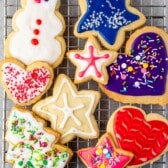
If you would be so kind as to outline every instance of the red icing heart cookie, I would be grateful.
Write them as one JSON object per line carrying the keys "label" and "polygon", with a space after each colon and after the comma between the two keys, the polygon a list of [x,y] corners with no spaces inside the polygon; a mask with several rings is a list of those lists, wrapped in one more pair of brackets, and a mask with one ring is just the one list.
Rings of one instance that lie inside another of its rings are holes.
{"label": "red icing heart cookie", "polygon": [[134,156],[133,160],[129,163],[129,166],[134,166],[139,167],[148,163],[151,163],[159,159],[161,155],[167,151],[168,147],[168,122],[165,118],[160,115],[153,113],[146,115],[145,112],[138,108],[131,106],[126,106],[118,109],[114,112],[110,119],[108,123],[107,130],[107,132],[110,132],[115,138],[116,143],[120,146],[119,147],[125,150],[131,151],[134,155]]}
{"label": "red icing heart cookie", "polygon": [[53,71],[51,67],[47,64],[42,62],[36,62],[32,64],[26,68],[23,64],[16,60],[11,58],[12,59],[6,59],[0,62],[0,80],[8,95],[15,103],[22,106],[27,105],[29,105],[35,102],[39,99],[40,99],[43,94],[49,89],[52,83],[53,75]]}

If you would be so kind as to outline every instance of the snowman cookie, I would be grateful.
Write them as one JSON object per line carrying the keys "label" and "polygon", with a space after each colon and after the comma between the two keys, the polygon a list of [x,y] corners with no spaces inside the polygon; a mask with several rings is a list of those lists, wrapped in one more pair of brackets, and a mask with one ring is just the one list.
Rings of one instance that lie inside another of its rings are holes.
{"label": "snowman cookie", "polygon": [[48,63],[53,67],[58,66],[62,61],[65,50],[65,42],[62,36],[65,29],[65,25],[64,20],[62,16],[58,11],[60,4],[60,0],[21,0],[22,8],[18,10],[15,14],[13,18],[13,24],[12,22],[13,31],[7,38],[5,48],[7,58],[8,57],[13,57],[19,60],[24,64],[29,65],[36,61],[44,61]]}

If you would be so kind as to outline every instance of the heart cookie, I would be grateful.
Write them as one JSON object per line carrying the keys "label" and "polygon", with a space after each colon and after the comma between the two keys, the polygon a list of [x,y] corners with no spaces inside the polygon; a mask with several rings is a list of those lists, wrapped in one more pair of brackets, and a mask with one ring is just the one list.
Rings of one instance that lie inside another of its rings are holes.
{"label": "heart cookie", "polygon": [[1,82],[7,93],[10,99],[11,99],[17,104],[22,106],[27,105],[29,105],[35,102],[40,99],[43,94],[49,89],[52,83],[53,77],[53,71],[51,67],[47,64],[42,62],[36,62],[32,64],[26,68],[23,64],[16,60],[17,59],[6,59],[0,62],[0,78]]}
{"label": "heart cookie", "polygon": [[133,153],[134,154],[134,158],[133,159],[129,164],[129,166],[134,167],[140,167],[148,163],[151,163],[159,159],[161,155],[165,153],[168,149],[168,122],[165,118],[158,114],[152,113],[146,115],[144,111],[136,107],[130,106],[125,106],[116,110],[111,117],[108,123],[107,128],[107,132],[111,133],[115,139],[116,143],[118,144],[121,149],[127,150]]}
{"label": "heart cookie", "polygon": [[124,103],[128,103],[151,104],[164,104],[168,103],[168,87],[166,87],[167,79],[167,48],[166,44],[168,43],[168,35],[162,30],[158,28],[154,27],[144,27],[133,34],[128,41],[126,45],[126,50],[124,54],[118,54],[118,59],[108,67],[109,80],[107,85],[101,86],[102,90],[110,97],[117,101],[120,101]]}

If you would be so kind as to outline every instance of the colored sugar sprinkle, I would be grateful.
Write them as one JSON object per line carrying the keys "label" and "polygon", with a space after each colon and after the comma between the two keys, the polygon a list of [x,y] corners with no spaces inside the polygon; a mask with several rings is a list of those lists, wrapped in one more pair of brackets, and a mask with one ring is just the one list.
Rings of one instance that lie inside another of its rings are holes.
{"label": "colored sugar sprinkle", "polygon": [[116,37],[120,28],[121,28],[130,24],[135,21],[139,20],[139,16],[132,13],[127,9],[125,0],[119,0],[121,1],[115,0],[101,0],[97,1],[91,0],[86,0],[87,2],[88,9],[87,11],[80,21],[78,25],[78,30],[77,28],[78,33],[82,33],[88,31],[98,31],[102,37],[103,38],[107,41],[110,45],[115,43]]}
{"label": "colored sugar sprinkle", "polygon": [[78,154],[85,162],[89,168],[110,168],[114,167],[119,168],[123,168],[126,163],[130,160],[131,160],[130,156],[128,156],[124,155],[121,151],[121,153],[115,150],[113,145],[109,137],[105,136],[101,141],[96,147],[92,147],[80,150]]}
{"label": "colored sugar sprinkle", "polygon": [[5,82],[7,87],[11,94],[16,100],[19,103],[26,103],[33,99],[37,96],[41,94],[45,89],[46,88],[48,83],[51,78],[51,76],[49,70],[44,67],[36,68],[32,70],[27,72],[27,71],[23,69],[19,66],[13,63],[5,63],[2,68],[3,74],[3,78]]}
{"label": "colored sugar sprinkle", "polygon": [[105,87],[109,90],[126,95],[140,96],[147,95],[160,95],[164,94],[165,90],[166,83],[167,69],[167,63],[166,61],[167,57],[167,53],[163,39],[157,34],[153,33],[144,33],[135,39],[131,49],[130,53],[134,54],[132,55],[120,54],[116,62],[112,64],[108,67],[109,78],[109,83]]}
{"label": "colored sugar sprinkle", "polygon": [[69,158],[69,154],[65,149],[61,151],[59,151],[53,147],[52,146],[52,145],[56,138],[55,136],[45,131],[42,125],[42,123],[37,122],[35,118],[29,113],[22,113],[16,110],[14,110],[11,114],[9,121],[8,130],[8,135],[5,137],[9,140],[7,141],[12,141],[13,144],[17,144],[10,147],[7,153],[7,160],[11,161],[11,162],[15,161],[13,167],[23,168],[27,167],[32,168],[51,168],[55,167],[64,168]]}

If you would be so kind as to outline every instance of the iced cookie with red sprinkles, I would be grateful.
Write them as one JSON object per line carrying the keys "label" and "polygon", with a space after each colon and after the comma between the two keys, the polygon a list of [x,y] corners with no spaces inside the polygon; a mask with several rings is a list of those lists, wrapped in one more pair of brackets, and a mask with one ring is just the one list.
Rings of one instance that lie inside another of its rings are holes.
{"label": "iced cookie with red sprinkles", "polygon": [[46,127],[46,122],[40,118],[39,118],[30,111],[25,110],[13,107],[10,115],[7,121],[7,127],[6,140],[9,144],[8,150],[6,154],[6,161],[12,164],[14,168],[26,168],[24,167],[39,168],[41,167],[46,168],[64,168],[70,160],[72,156],[72,151],[65,146],[57,144],[60,137],[59,133],[55,132],[50,128]]}
{"label": "iced cookie with red sprinkles", "polygon": [[158,28],[154,27],[145,27],[138,30],[129,37],[131,38],[127,41],[126,46],[125,53],[118,53],[117,60],[107,67],[108,72],[109,80],[107,84],[101,86],[103,92],[113,99],[125,103],[153,104],[159,104],[163,105],[168,103],[168,89],[167,80],[168,58],[168,46],[167,48],[168,40],[168,34],[162,30]]}
{"label": "iced cookie with red sprinkles", "polygon": [[50,87],[53,81],[53,70],[47,63],[41,62],[35,62],[28,66],[27,67],[19,61],[15,59],[11,58],[7,59],[4,59],[4,60],[0,62],[0,80],[7,94],[12,101],[18,105],[22,106],[29,105],[30,105],[40,99],[43,94],[47,92],[47,91]]}
{"label": "iced cookie with red sprinkles", "polygon": [[132,106],[125,106],[118,108],[114,113],[113,111],[112,115],[109,120],[107,126],[107,132],[111,134],[112,135],[115,142],[118,146],[124,150],[128,150],[134,154],[134,156],[130,163],[129,161],[128,167],[131,168],[137,168],[145,166],[147,164],[151,164],[156,161],[160,159],[162,155],[168,151],[168,120],[163,116],[156,113],[152,113],[146,114],[146,112],[139,108]]}
{"label": "iced cookie with red sprinkles", "polygon": [[133,156],[133,154],[132,153],[115,147],[114,143],[110,134],[106,133],[101,137],[95,147],[85,148],[78,150],[77,153],[80,158],[86,166],[88,168],[123,168],[132,160]]}
{"label": "iced cookie with red sprinkles", "polygon": [[109,65],[116,59],[117,53],[113,51],[107,50],[102,50],[97,41],[94,37],[90,37],[86,43],[85,45],[85,49],[83,50],[70,50],[67,54],[67,55],[70,60],[77,68],[76,67],[75,78],[75,83],[81,83],[89,80],[92,79],[98,82],[98,83],[107,84],[108,80],[108,76],[106,67]]}
{"label": "iced cookie with red sprinkles", "polygon": [[64,41],[63,35],[65,28],[65,24],[63,16],[60,14],[59,9],[61,0],[21,0],[21,7],[14,15],[12,21],[12,26],[13,30],[7,38],[5,45],[5,53],[7,57],[13,57],[19,60],[26,65],[29,65],[36,61],[42,61],[46,62],[53,67],[57,67],[62,61],[64,56],[66,46]]}

